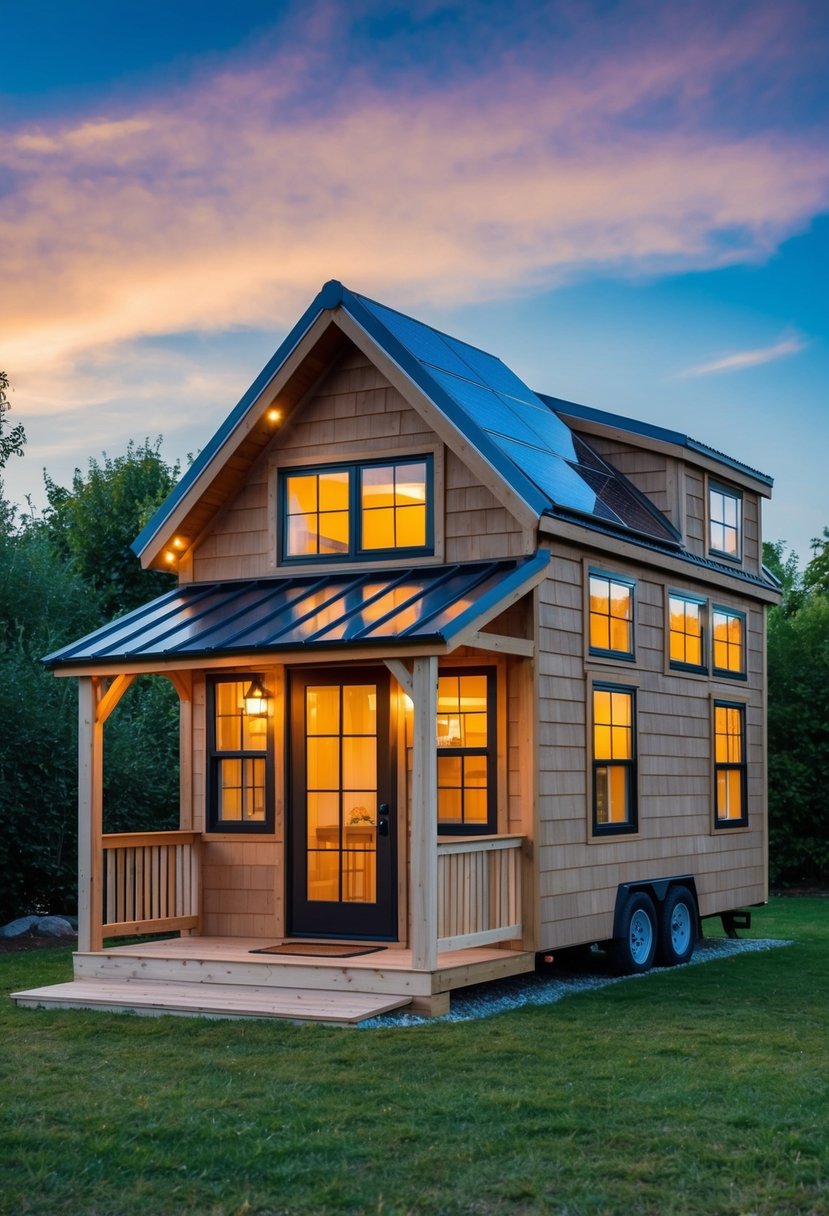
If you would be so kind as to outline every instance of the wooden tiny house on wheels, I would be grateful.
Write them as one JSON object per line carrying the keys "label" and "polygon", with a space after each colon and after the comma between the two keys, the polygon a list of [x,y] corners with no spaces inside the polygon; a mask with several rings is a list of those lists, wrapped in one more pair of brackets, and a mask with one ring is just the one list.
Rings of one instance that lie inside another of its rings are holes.
{"label": "wooden tiny house on wheels", "polygon": [[[45,660],[58,675],[80,678],[80,930],[74,982],[16,996],[27,1004],[354,1021],[400,1005],[434,1013],[447,1010],[452,989],[531,970],[538,952],[609,941],[623,970],[681,961],[693,951],[699,918],[730,913],[767,899],[765,772],[765,609],[779,593],[761,563],[760,505],[771,479],[681,434],[534,393],[499,360],[330,281],[134,544],[143,565],[177,572],[176,588]],[[151,673],[168,676],[180,696],[181,782],[180,831],[112,836],[101,833],[105,722],[132,680]],[[173,931],[180,937],[104,947],[104,939]]]}

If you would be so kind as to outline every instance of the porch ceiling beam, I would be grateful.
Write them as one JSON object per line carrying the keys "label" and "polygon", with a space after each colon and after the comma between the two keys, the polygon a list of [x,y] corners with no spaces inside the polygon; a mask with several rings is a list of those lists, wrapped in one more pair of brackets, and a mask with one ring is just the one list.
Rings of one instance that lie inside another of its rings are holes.
{"label": "porch ceiling beam", "polygon": [[534,657],[535,651],[535,645],[532,640],[491,633],[484,631],[476,631],[467,640],[467,645],[478,648],[499,653],[511,654],[526,657]]}
{"label": "porch ceiling beam", "polygon": [[[71,664],[56,666],[52,670],[56,677],[109,676],[116,674],[157,674],[168,675],[171,671],[238,670],[261,672],[263,665],[305,665],[316,662],[332,663],[343,662],[362,664],[369,661],[385,661],[390,650],[387,646],[333,648],[262,652],[257,656],[247,653],[223,656],[206,655],[155,660],[151,658],[140,660],[118,659],[115,672],[112,663]],[[446,643],[433,641],[393,647],[402,658],[409,658],[450,653]]]}
{"label": "porch ceiling beam", "polygon": [[402,661],[395,659],[384,659],[385,665],[400,686],[413,702],[414,700],[414,681],[411,673]]}

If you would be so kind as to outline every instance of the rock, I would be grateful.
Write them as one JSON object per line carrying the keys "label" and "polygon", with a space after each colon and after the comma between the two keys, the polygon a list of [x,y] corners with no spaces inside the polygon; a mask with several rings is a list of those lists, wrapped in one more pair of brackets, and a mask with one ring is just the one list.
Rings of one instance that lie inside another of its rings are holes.
{"label": "rock", "polygon": [[0,928],[0,937],[5,938],[15,938],[29,932],[37,923],[41,918],[36,915],[30,915],[18,918]]}
{"label": "rock", "polygon": [[45,917],[36,918],[37,922],[33,929],[38,935],[52,937],[62,937],[73,936],[75,931],[72,925],[65,918],[58,916],[43,916]]}

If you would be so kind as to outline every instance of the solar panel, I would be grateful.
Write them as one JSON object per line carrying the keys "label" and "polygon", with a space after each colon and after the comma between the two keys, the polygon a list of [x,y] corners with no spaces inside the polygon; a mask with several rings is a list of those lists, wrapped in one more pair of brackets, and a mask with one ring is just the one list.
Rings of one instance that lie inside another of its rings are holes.
{"label": "solar panel", "polygon": [[[468,418],[471,431],[475,423],[500,455],[507,458],[506,473],[512,467],[533,483],[550,504],[550,509],[590,516],[604,523],[676,546],[679,539],[665,517],[580,437],[576,437],[559,415],[498,358],[360,296],[361,301],[406,348],[429,378],[446,392],[461,415],[453,418],[457,426]],[[490,453],[492,461],[503,473],[505,467]]]}

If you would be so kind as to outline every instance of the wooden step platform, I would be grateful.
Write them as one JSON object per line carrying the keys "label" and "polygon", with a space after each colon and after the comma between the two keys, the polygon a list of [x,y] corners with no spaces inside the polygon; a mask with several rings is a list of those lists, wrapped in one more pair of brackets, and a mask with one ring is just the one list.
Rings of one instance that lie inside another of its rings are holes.
{"label": "wooden step platform", "polygon": [[174,1015],[198,1016],[212,1018],[273,1018],[301,1022],[322,1022],[334,1025],[351,1025],[411,1004],[411,997],[281,987],[259,987],[254,985],[202,984],[128,980],[84,979],[10,994],[18,1005],[31,1008],[54,1009],[79,1009],[132,1013],[149,1016]]}

